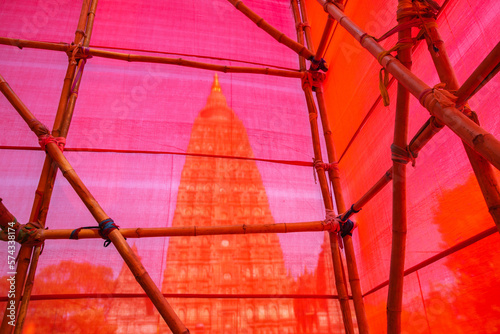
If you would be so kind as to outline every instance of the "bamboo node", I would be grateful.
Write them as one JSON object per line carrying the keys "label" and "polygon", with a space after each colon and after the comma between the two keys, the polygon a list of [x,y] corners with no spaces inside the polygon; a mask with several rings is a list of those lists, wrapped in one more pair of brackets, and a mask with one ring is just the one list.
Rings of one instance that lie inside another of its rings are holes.
{"label": "bamboo node", "polygon": [[50,133],[50,132],[46,126],[35,118],[28,120],[28,125],[33,132],[39,137],[43,135],[46,135]]}
{"label": "bamboo node", "polygon": [[333,170],[339,171],[338,162],[326,163],[317,160],[315,161],[314,161],[313,165],[316,170],[321,169],[323,169],[325,172]]}
{"label": "bamboo node", "polygon": [[391,159],[395,162],[403,164],[406,164],[411,161],[412,162],[412,166],[415,167],[417,154],[412,152],[409,146],[407,146],[404,148],[400,147],[395,144],[392,144],[391,147]]}
{"label": "bamboo node", "polygon": [[304,28],[309,27],[310,29],[310,24],[307,22],[300,22],[296,24],[296,29],[299,30],[304,30]]}
{"label": "bamboo node", "polygon": [[51,135],[44,134],[44,135],[39,136],[39,143],[41,147],[44,151],[48,151],[46,149],[47,144],[51,143],[55,143],[62,153],[64,151],[64,147],[66,143],[66,138],[62,137],[54,137]]}

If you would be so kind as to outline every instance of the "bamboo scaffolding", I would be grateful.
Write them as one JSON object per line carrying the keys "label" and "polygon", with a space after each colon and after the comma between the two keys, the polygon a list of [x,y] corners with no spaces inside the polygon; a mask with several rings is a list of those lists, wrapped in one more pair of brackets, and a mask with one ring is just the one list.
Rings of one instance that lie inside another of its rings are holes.
{"label": "bamboo scaffolding", "polygon": [[[341,254],[339,248],[337,233],[330,231],[329,236],[336,288],[338,293],[343,322],[346,333],[354,333],[352,318],[348,297],[347,286],[345,280],[345,274]],[[317,120],[318,115],[312,92],[312,86],[302,86],[305,94],[308,110],[313,144],[314,158],[316,162],[322,162],[322,158]],[[326,176],[324,169],[318,169],[317,172],[325,208],[327,210],[333,210],[333,204],[328,187]],[[304,39],[302,31],[299,27],[301,21],[296,0],[292,0],[292,7],[295,20],[297,27],[297,38],[300,44],[304,44]],[[299,61],[301,72],[306,70],[305,58],[299,55]]]}
{"label": "bamboo scaffolding", "polygon": [[[32,265],[34,269],[30,269],[31,280],[29,280],[31,286],[26,293],[23,293],[25,281],[33,250],[33,247],[29,245],[22,245],[18,255],[19,260],[16,272],[16,289],[15,298],[16,312],[19,308],[19,303],[23,294],[22,301],[23,312],[19,314],[16,324],[16,330],[21,331],[23,326],[28,305],[39,255],[41,250],[39,245],[35,247],[34,257]],[[37,221],[44,227],[47,212],[57,171],[57,167],[51,162],[53,161],[48,155],[45,159],[31,212],[30,221]],[[76,62],[70,62],[67,69],[65,77],[62,91],[54,123],[54,129],[59,129],[63,115],[66,111],[67,102],[69,95],[70,88],[76,68]],[[90,1],[84,0],[82,5],[75,35],[74,42],[77,46],[85,36],[85,30]],[[11,333],[13,328],[7,322],[7,311],[6,309],[0,329],[0,334],[4,334]],[[67,136],[58,133],[54,133],[58,136]],[[93,1],[96,6],[98,1]]]}
{"label": "bamboo scaffolding", "polygon": [[[369,329],[368,320],[366,315],[354,249],[351,235],[346,235],[343,239],[349,280],[358,326],[359,333],[364,334],[369,334]],[[332,132],[330,126],[323,90],[323,84],[319,83],[315,90],[317,103],[321,118],[329,163],[337,163],[337,156],[333,142]],[[338,213],[345,212],[346,208],[340,181],[340,174],[338,168],[333,168],[327,171],[332,185]],[[316,53],[315,60],[319,61],[326,48],[327,42],[333,28],[334,20],[329,18],[326,24],[320,44]],[[314,51],[314,49],[311,36],[306,34],[306,41],[310,49]],[[303,8],[302,13],[303,21],[307,22],[308,19],[303,2],[300,3]],[[297,12],[295,16],[300,15],[298,11],[294,8]],[[333,236],[331,232],[330,238]]]}
{"label": "bamboo scaffolding", "polygon": [[330,16],[328,16],[327,22],[326,22],[321,39],[314,57],[314,61],[320,61],[324,54],[330,37],[334,26],[335,20]]}
{"label": "bamboo scaffolding", "polygon": [[458,98],[456,103],[459,108],[465,104],[469,99],[497,73],[500,69],[500,41],[475,70],[458,90],[456,94]]}
{"label": "bamboo scaffolding", "polygon": [[[225,235],[229,234],[234,235],[250,234],[269,233],[289,233],[330,231],[333,226],[322,221],[313,221],[311,222],[287,223],[252,225],[245,225],[197,226],[175,227],[149,228],[124,228],[119,230],[123,237],[130,238],[161,237],[195,236],[214,235]],[[70,239],[70,236],[74,229],[56,229],[44,230],[40,229],[34,237],[35,240],[62,239]],[[90,229],[81,229],[78,234],[78,239],[88,239],[101,238],[98,227]]]}
{"label": "bamboo scaffolding", "polygon": [[[173,58],[154,56],[140,55],[101,50],[99,49],[86,47],[86,51],[89,56],[106,58],[131,62],[137,62],[152,63],[176,65],[226,73],[239,73],[258,74],[294,78],[300,78],[304,75],[299,71],[283,70],[268,67],[264,68],[258,67],[229,66],[212,64],[188,60],[181,58]],[[0,44],[17,46],[21,48],[25,47],[68,52],[72,46],[65,43],[40,42],[0,37]]]}
{"label": "bamboo scaffolding", "polygon": [[313,58],[313,53],[309,50],[302,44],[295,41],[284,34],[272,26],[261,17],[249,8],[240,0],[228,0],[232,5],[246,16],[256,24],[260,28],[270,35],[280,43],[283,44],[294,51],[301,56],[307,59]]}
{"label": "bamboo scaffolding", "polygon": [[[398,81],[393,147],[391,147],[393,164],[393,198],[392,221],[392,239],[388,294],[387,301],[387,333],[393,334],[397,334],[401,333],[401,319],[404,281],[404,270],[406,251],[407,219],[406,188],[407,179],[406,176],[406,164],[409,162],[396,155],[393,148],[407,148],[407,143],[409,114],[410,92]],[[412,51],[410,47],[398,49],[397,57],[404,66],[409,70],[411,70]],[[411,0],[399,0],[397,20],[398,24],[403,24],[415,18],[411,16],[401,17],[399,11],[404,9],[413,7]],[[398,31],[398,42],[402,43],[403,41],[411,39],[411,28]]]}
{"label": "bamboo scaffolding", "polygon": [[[109,233],[109,238],[116,248],[136,278],[138,282],[145,291],[171,330],[175,333],[183,334],[189,332],[177,316],[171,307],[165,299],[143,266],[140,261],[118,230],[115,229]],[[89,191],[76,173],[59,148],[57,144],[53,142],[49,142],[46,146],[46,152],[52,158],[75,191],[84,203],[97,222],[101,222],[109,218]],[[0,75],[0,89],[9,101],[15,108],[37,136],[46,135],[48,131],[33,115],[26,107],[8,85],[4,79]]]}
{"label": "bamboo scaffolding", "polygon": [[[57,137],[62,137],[66,138],[75,105],[79,85],[82,77],[81,74],[73,89],[71,87],[76,75],[77,68],[84,65],[81,60],[78,64],[75,58],[70,58],[63,84],[63,88],[61,94],[54,122],[52,134]],[[37,190],[35,194],[35,199],[30,217],[30,221],[38,221],[41,226],[45,226],[46,219],[50,203],[53,188],[57,173],[57,167],[53,162],[51,157],[47,155],[45,159]],[[22,331],[34,281],[38,259],[41,253],[41,245],[36,245],[32,253],[32,262],[29,271],[29,277],[23,292],[20,311],[15,329],[15,333],[19,333]],[[89,16],[95,11],[97,4],[97,0],[83,0],[74,40],[74,45],[78,45],[83,42],[88,44],[90,39],[93,22],[89,22]]]}
{"label": "bamboo scaffolding", "polygon": [[[464,142],[463,144],[479,185],[491,216],[500,232],[500,191],[498,186],[498,182],[490,165],[486,160]],[[453,90],[459,89],[459,84],[454,70],[449,59],[444,43],[442,40],[434,20],[431,20],[432,24],[428,29],[428,34],[426,37],[428,48],[441,81],[446,83],[448,89]],[[485,71],[490,73],[500,60],[500,48],[497,43],[497,47],[486,57],[487,61],[482,63],[478,68],[477,77],[469,87],[479,85],[485,78],[481,76],[481,72]],[[471,95],[466,92],[471,89],[464,89],[463,95]],[[472,114],[471,119],[477,123],[479,123]],[[433,45],[439,50],[438,52],[434,49]]]}
{"label": "bamboo scaffolding", "polygon": [[[434,116],[446,125],[471,147],[490,162],[498,169],[500,169],[500,142],[492,135],[469,119],[454,107],[454,103],[445,97],[439,97],[440,103],[436,97],[437,89],[432,89],[410,71],[395,58],[389,55],[381,56],[381,63],[386,69],[390,73],[402,84],[409,90],[412,95],[420,99],[423,106]],[[317,0],[339,23],[343,27],[366,49],[376,58],[386,51],[370,36],[360,28],[342,12],[335,6],[325,0]]]}
{"label": "bamboo scaffolding", "polygon": [[303,21],[302,19],[303,30],[306,38],[306,42],[309,49],[312,53],[315,53],[313,41],[312,43],[312,36],[310,24],[309,25],[307,11],[304,0],[299,0],[300,15],[298,15],[305,19]]}

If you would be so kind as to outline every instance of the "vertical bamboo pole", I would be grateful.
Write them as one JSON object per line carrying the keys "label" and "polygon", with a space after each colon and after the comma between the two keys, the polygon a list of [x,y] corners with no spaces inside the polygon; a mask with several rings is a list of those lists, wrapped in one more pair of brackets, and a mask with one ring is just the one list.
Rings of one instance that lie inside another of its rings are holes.
{"label": "vertical bamboo pole", "polygon": [[[330,243],[330,247],[332,258],[336,287],[339,299],[344,326],[346,333],[354,333],[354,328],[353,326],[346,283],[344,277],[342,260],[337,237],[337,233],[329,232]],[[308,108],[315,161],[322,162],[322,156],[319,137],[319,131],[317,121],[318,114],[314,100],[311,86],[303,86],[304,91]],[[333,204],[328,187],[328,183],[324,169],[318,169],[317,172],[325,208],[327,210],[333,210]],[[297,4],[297,0],[292,0],[292,7],[297,26],[301,23],[300,15]],[[303,45],[304,41],[301,29],[297,29],[297,34],[298,42]],[[305,59],[300,56],[299,61],[301,71],[305,71],[306,68]]]}
{"label": "vertical bamboo pole", "polygon": [[[407,229],[406,200],[406,165],[408,161],[403,161],[395,155],[393,150],[392,161],[393,159],[393,185],[392,238],[391,257],[389,279],[389,287],[387,305],[387,333],[392,334],[401,333],[401,317],[403,293],[405,253]],[[406,149],[407,145],[410,93],[403,85],[398,82],[396,108],[394,135],[394,146],[401,148]],[[406,68],[411,69],[411,47],[399,49],[397,57]],[[399,10],[406,10],[412,7],[412,0],[398,0],[398,24],[403,24],[413,18],[408,16],[400,18]],[[398,38],[399,42],[411,39],[411,28],[398,31]]]}
{"label": "vertical bamboo pole", "polygon": [[[127,243],[121,233],[116,228],[109,233],[108,237],[114,245],[137,280],[164,319],[171,330],[176,334],[185,334],[189,332],[177,316],[149,275],[138,258]],[[45,147],[47,154],[51,157],[80,198],[98,223],[110,218],[100,206],[65,157],[55,142],[48,142]],[[38,137],[49,133],[48,129],[39,122],[27,108],[13,91],[0,74],[0,90],[15,108]]]}
{"label": "vertical bamboo pole", "polygon": [[[44,227],[47,212],[57,171],[57,167],[53,163],[51,158],[47,156],[45,159],[35,197],[30,217],[30,221],[37,221]],[[19,304],[24,286],[28,269],[31,259],[33,248],[32,246],[22,245],[18,255],[18,264],[16,272],[16,284],[15,303],[16,311],[19,310]],[[54,123],[55,136],[62,136],[58,131],[62,118],[67,106],[67,102],[76,67],[76,63],[70,62],[67,69],[60,99]],[[90,0],[83,0],[77,28],[75,35],[74,43],[78,45],[85,35],[85,27],[89,6]],[[13,327],[8,324],[7,311],[6,309],[0,328],[0,334],[7,334],[12,333]],[[16,326],[22,328],[26,313],[24,313],[17,318]],[[23,302],[27,305],[29,301],[30,294],[28,293],[23,298]],[[92,1],[97,5],[97,0]],[[39,255],[38,250],[35,254]],[[65,132],[67,133],[67,127]]]}
{"label": "vertical bamboo pole", "polygon": [[[464,142],[463,143],[465,150],[474,172],[486,203],[490,214],[500,232],[500,192],[498,187],[498,183],[490,163]],[[444,42],[442,40],[434,20],[433,20],[428,29],[430,35],[426,37],[428,48],[441,81],[446,83],[446,88],[450,90],[458,90],[460,87],[446,50]],[[498,46],[489,54],[498,60],[500,49]],[[471,114],[469,117],[478,124],[478,120]],[[489,67],[494,67],[493,64]]]}
{"label": "vertical bamboo pole", "polygon": [[[343,239],[345,251],[348,274],[358,326],[358,329],[361,334],[365,334],[369,333],[369,327],[364,304],[357,266],[351,235],[346,235]],[[315,89],[318,106],[320,113],[327,150],[328,160],[331,163],[337,163],[337,157],[333,141],[332,132],[330,127],[322,83]],[[330,169],[328,172],[332,185],[338,213],[342,213],[346,211],[346,207],[340,182],[340,174],[338,169]],[[316,52],[315,59],[319,60],[326,47],[327,42],[332,30],[334,21],[329,15],[328,20],[324,30],[318,51]],[[308,17],[304,3],[301,0],[300,4],[303,21],[308,22]],[[305,34],[308,47],[314,53],[314,47],[310,32]]]}

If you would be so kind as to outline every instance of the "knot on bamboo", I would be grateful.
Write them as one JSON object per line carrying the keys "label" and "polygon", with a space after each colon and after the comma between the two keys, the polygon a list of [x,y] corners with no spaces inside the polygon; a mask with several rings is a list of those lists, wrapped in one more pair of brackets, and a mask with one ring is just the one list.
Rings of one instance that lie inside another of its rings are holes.
{"label": "knot on bamboo", "polygon": [[107,218],[99,223],[99,233],[102,238],[105,239],[104,246],[104,247],[108,247],[111,242],[110,238],[109,240],[109,235],[112,231],[117,230],[119,229],[119,225],[118,227],[111,218]]}
{"label": "knot on bamboo", "polygon": [[[361,209],[357,210],[354,209],[354,204],[352,204],[349,210],[344,213],[344,214],[339,216],[338,218],[343,222],[348,220],[352,215],[361,211]],[[392,179],[392,175],[391,173],[391,177]]]}
{"label": "knot on bamboo", "polygon": [[82,59],[86,60],[87,59],[92,58],[92,56],[90,53],[90,48],[88,47],[84,47],[81,42],[77,44],[72,43],[68,48],[66,52],[70,60],[70,61],[74,61],[76,64],[76,61]]}
{"label": "knot on bamboo", "polygon": [[29,119],[27,123],[31,130],[39,137],[41,136],[50,134],[50,132],[46,126],[42,123],[36,119]]}
{"label": "knot on bamboo", "polygon": [[16,232],[16,239],[19,243],[28,245],[33,246],[37,246],[43,244],[43,240],[38,232],[44,228],[40,223],[36,222],[29,222],[26,224],[20,224]]}
{"label": "knot on bamboo", "polygon": [[411,151],[409,145],[404,148],[398,146],[392,143],[391,148],[391,157],[392,161],[403,164],[406,164],[411,161],[413,167],[415,167],[417,154],[416,154]]}
{"label": "knot on bamboo", "polygon": [[55,143],[62,153],[64,151],[64,147],[66,143],[66,138],[62,137],[53,137],[53,136],[49,134],[45,134],[38,137],[39,139],[39,143],[41,147],[45,152],[47,144],[51,143]]}
{"label": "knot on bamboo", "polygon": [[398,3],[397,14],[397,20],[399,20],[408,17],[436,18],[438,11],[439,13],[440,8],[439,4],[432,0],[408,0],[406,1],[401,1]]}
{"label": "knot on bamboo", "polygon": [[340,230],[340,219],[338,219],[335,215],[334,211],[329,209],[326,209],[326,216],[324,222],[323,220],[324,229],[333,232],[339,232]]}
{"label": "knot on bamboo", "polygon": [[316,170],[321,169],[323,169],[326,173],[326,171],[335,170],[339,170],[337,162],[327,163],[325,163],[317,160],[313,162],[313,165]]}
{"label": "knot on bamboo", "polygon": [[309,70],[313,72],[316,72],[320,70],[327,72],[328,70],[328,66],[325,60],[325,59],[322,58],[318,60],[314,59],[311,59],[311,65]]}
{"label": "knot on bamboo", "polygon": [[[440,83],[431,88],[427,89],[422,92],[419,97],[419,102],[425,107],[429,110],[432,110],[436,103],[439,103],[443,108],[448,107],[455,107],[456,102],[458,97],[453,94],[454,92],[445,89],[447,83]],[[428,95],[432,95],[432,99],[427,99]]]}
{"label": "knot on bamboo", "polygon": [[315,90],[315,89],[320,87],[325,78],[325,74],[321,72],[313,71],[305,71],[301,79],[302,81],[302,86],[303,90],[307,90],[310,89]]}

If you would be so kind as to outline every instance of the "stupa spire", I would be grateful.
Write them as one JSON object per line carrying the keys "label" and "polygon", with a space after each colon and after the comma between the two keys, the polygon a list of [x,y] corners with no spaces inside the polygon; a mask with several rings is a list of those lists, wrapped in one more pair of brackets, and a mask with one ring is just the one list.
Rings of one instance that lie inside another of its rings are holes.
{"label": "stupa spire", "polygon": [[212,85],[212,92],[221,92],[221,86],[220,86],[217,73],[215,73],[214,77],[214,81]]}

